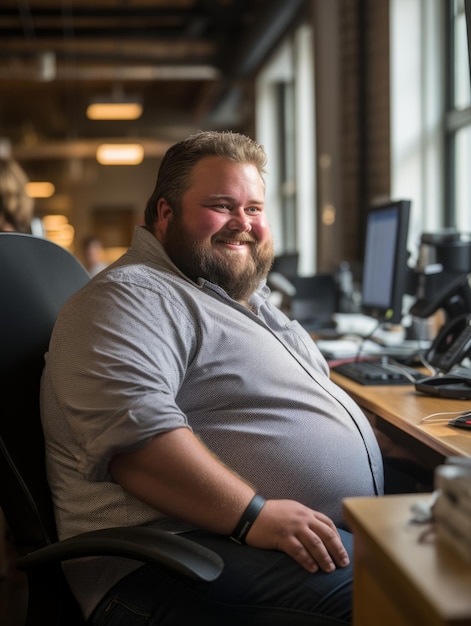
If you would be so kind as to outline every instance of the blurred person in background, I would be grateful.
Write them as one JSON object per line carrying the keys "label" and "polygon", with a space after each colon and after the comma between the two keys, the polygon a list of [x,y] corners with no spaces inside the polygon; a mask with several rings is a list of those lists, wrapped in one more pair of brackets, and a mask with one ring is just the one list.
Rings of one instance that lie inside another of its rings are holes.
{"label": "blurred person in background", "polygon": [[28,196],[26,192],[26,185],[28,181],[26,174],[20,165],[14,160],[10,158],[0,158],[0,232],[18,232],[31,234],[31,225],[34,206],[33,199]]}
{"label": "blurred person in background", "polygon": [[104,250],[101,242],[96,236],[87,236],[82,243],[82,252],[83,264],[91,276],[94,276],[107,267],[107,263],[104,262]]}

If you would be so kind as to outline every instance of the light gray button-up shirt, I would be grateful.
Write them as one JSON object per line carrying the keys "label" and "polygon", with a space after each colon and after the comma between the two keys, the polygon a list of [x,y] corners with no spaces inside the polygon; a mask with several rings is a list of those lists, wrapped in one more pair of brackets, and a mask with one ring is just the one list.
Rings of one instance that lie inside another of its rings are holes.
{"label": "light gray button-up shirt", "polygon": [[[191,428],[221,460],[247,480],[266,498],[293,498],[331,517],[337,525],[342,525],[341,500],[347,496],[367,496],[383,492],[383,472],[380,452],[370,425],[359,407],[330,379],[327,365],[308,333],[266,301],[269,291],[264,285],[250,299],[254,313],[231,299],[222,289],[201,279],[198,285],[186,278],[172,263],[158,241],[145,229],[137,226],[130,251],[71,298],[61,312],[52,336],[42,383],[42,416],[45,435],[49,479],[53,493],[59,535],[63,537],[98,528],[125,525],[153,524],[176,532],[187,528],[130,496],[110,480],[108,464],[114,454],[139,448],[156,435],[180,427]],[[107,589],[137,564],[106,559],[67,564],[70,581],[87,615]]]}

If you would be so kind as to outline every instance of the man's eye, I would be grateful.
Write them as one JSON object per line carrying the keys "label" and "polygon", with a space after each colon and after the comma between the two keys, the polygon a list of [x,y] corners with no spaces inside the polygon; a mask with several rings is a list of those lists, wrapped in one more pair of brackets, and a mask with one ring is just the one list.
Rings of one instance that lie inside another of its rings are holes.
{"label": "man's eye", "polygon": [[262,210],[258,207],[248,207],[246,210],[246,212],[253,214],[256,214],[260,212]]}

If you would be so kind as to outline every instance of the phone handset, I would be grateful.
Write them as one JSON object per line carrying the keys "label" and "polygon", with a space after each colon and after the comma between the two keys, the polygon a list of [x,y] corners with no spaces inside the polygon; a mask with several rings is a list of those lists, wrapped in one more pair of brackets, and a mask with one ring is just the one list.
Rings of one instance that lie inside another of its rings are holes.
{"label": "phone handset", "polygon": [[437,336],[434,340],[426,356],[427,361],[438,371],[444,373],[448,372],[453,366],[459,363],[469,354],[471,354],[471,314],[466,313],[458,317],[445,325],[439,332]]}

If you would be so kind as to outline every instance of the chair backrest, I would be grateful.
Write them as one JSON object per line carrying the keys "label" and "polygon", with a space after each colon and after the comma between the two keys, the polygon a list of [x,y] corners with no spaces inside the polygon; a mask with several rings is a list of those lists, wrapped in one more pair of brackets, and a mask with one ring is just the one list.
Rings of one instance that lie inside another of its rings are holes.
{"label": "chair backrest", "polygon": [[47,240],[19,233],[0,233],[0,329],[1,337],[0,360],[0,506],[5,516],[17,550],[21,554],[55,541],[56,533],[51,497],[46,478],[44,458],[44,444],[39,411],[39,384],[51,332],[58,313],[64,302],[89,280],[89,275],[75,257],[63,248]]}

